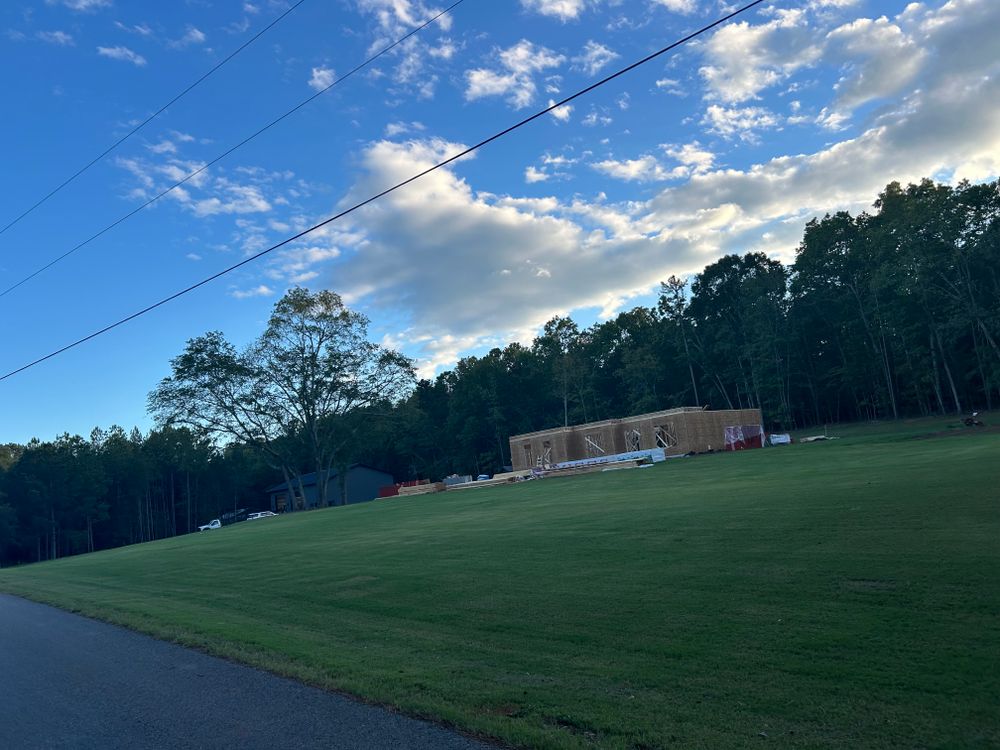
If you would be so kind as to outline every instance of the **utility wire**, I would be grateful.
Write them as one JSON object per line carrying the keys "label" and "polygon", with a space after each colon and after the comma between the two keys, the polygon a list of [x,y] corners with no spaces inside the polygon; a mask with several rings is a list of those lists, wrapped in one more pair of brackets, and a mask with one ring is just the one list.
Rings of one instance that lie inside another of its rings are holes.
{"label": "utility wire", "polygon": [[209,276],[146,307],[50,353],[0,376],[0,382],[113,330],[203,286],[354,212],[411,183],[466,156],[487,145],[606,84],[723,24],[760,4],[766,0],[755,0],[651,54],[562,99],[481,141],[414,175],[334,215],[263,250]]}
{"label": "utility wire", "polygon": [[298,0],[293,5],[280,15],[178,94],[97,156],[27,209],[0,229],[0,236],[35,210],[127,140],[137,133],[153,120],[208,78],[272,28],[302,4],[306,0]]}
{"label": "utility wire", "polygon": [[362,70],[466,1],[458,0],[349,71],[287,111],[197,169],[185,176],[107,226],[6,288],[0,292],[0,299],[16,289],[92,242],[203,172],[307,105],[333,88]]}

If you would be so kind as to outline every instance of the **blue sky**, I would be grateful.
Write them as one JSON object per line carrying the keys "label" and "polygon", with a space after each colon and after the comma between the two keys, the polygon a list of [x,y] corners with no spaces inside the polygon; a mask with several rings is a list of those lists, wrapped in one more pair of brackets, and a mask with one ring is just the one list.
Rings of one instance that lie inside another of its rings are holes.
{"label": "blue sky", "polygon": [[[426,376],[493,345],[530,338],[548,317],[569,313],[586,324],[652,298],[652,290],[669,274],[691,274],[724,253],[758,250],[789,260],[807,219],[832,209],[862,210],[890,179],[992,180],[1000,171],[1000,4],[992,0],[789,0],[761,6],[730,26],[653,63],[368,209],[91,343],[0,383],[0,443],[118,424],[149,428],[144,399],[189,338],[216,328],[240,344],[258,334],[275,299],[292,284],[333,289],[372,319],[372,336],[413,356]],[[4,337],[2,370],[11,370],[316,222],[704,24],[736,4],[714,0],[467,0],[454,12],[185,186],[0,300]],[[10,220],[289,7],[286,2],[222,0],[161,3],[114,0],[11,0],[0,7],[0,55],[5,105],[0,123],[5,178],[0,185],[0,226]],[[421,0],[307,0],[276,27],[41,208],[0,237],[0,280],[4,289],[213,157],[445,6]]]}

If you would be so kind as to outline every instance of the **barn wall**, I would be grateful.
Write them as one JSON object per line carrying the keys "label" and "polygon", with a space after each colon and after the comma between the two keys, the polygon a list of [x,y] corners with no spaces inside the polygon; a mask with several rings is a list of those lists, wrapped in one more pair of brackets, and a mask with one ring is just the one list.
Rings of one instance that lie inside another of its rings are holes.
{"label": "barn wall", "polygon": [[762,425],[761,411],[757,409],[742,409],[740,410],[723,410],[683,414],[684,429],[679,452],[705,452],[711,450],[724,450],[725,427],[740,425]]}
{"label": "barn wall", "polygon": [[[737,425],[761,425],[763,420],[759,409],[708,411],[695,407],[685,407],[615,420],[608,420],[514,436],[510,438],[510,452],[514,471],[534,468],[548,443],[552,463],[626,452],[632,449],[627,436],[631,430],[639,431],[639,450],[664,447],[668,455],[724,449],[725,427]],[[657,439],[657,431],[666,438],[667,446],[661,446]],[[588,444],[587,437],[604,449],[602,453]]]}

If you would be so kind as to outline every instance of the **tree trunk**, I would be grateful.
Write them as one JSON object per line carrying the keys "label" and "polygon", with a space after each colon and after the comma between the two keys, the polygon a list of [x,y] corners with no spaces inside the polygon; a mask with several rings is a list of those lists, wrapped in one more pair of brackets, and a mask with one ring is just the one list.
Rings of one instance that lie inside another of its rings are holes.
{"label": "tree trunk", "polygon": [[962,409],[956,387],[941,340],[940,333],[935,329],[934,333],[937,341],[939,351],[941,355],[943,367],[948,381],[955,405],[956,414],[962,414]]}

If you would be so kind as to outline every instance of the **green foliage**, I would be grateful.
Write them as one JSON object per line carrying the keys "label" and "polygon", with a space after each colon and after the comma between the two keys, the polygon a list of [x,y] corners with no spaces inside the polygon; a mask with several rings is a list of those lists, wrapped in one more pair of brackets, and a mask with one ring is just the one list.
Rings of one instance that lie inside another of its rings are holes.
{"label": "green foliage", "polygon": [[275,305],[264,333],[240,352],[217,331],[188,341],[185,351],[171,362],[172,372],[149,396],[149,409],[161,425],[184,425],[222,442],[234,441],[255,448],[272,467],[281,471],[292,489],[305,471],[315,471],[321,479],[320,503],[325,506],[328,490],[326,479],[334,467],[344,464],[344,451],[354,436],[346,417],[354,412],[397,401],[407,390],[413,379],[411,363],[402,355],[367,341],[367,318],[346,308],[338,295],[328,291],[313,293],[298,287],[289,290]]}
{"label": "green foliage", "polygon": [[189,429],[168,427],[142,435],[135,429],[130,435],[117,425],[108,430],[95,429],[88,440],[66,434],[51,442],[33,441],[18,451],[18,458],[7,471],[0,471],[0,564],[31,562],[183,534],[238,504],[242,507],[259,508],[265,499],[263,489],[274,481],[273,472],[241,447],[219,451]]}

